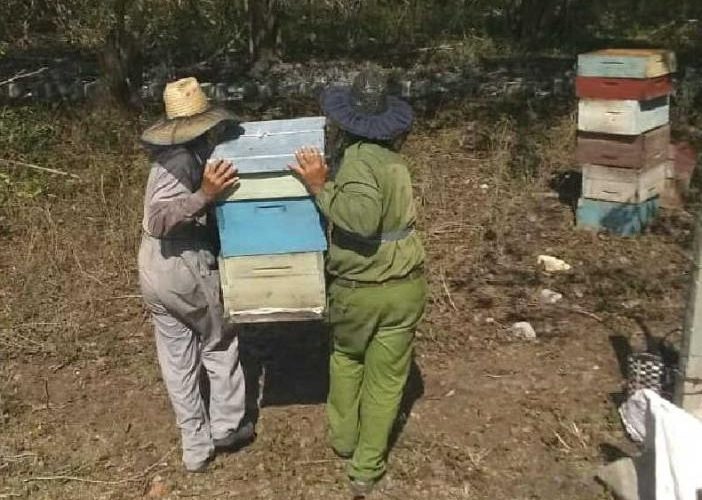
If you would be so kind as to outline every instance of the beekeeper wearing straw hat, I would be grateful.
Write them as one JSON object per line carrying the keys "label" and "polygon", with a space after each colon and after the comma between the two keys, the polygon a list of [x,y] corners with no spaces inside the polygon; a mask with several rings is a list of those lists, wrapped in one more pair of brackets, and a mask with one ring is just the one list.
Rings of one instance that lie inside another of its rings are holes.
{"label": "beekeeper wearing straw hat", "polygon": [[[235,117],[225,109],[211,105],[194,77],[167,84],[163,95],[166,116],[144,132],[141,138],[149,150],[153,160],[145,192],[142,240],[138,259],[140,284],[144,300],[150,311],[155,329],[156,347],[163,378],[181,431],[184,467],[190,472],[204,471],[217,450],[229,450],[242,446],[253,439],[254,432],[252,423],[244,423],[245,388],[235,332],[225,324],[217,265],[218,241],[216,227],[211,208],[218,195],[238,183],[236,168],[226,161],[205,162],[229,125],[235,124]],[[203,376],[209,381],[209,402],[205,401],[200,389]]]}

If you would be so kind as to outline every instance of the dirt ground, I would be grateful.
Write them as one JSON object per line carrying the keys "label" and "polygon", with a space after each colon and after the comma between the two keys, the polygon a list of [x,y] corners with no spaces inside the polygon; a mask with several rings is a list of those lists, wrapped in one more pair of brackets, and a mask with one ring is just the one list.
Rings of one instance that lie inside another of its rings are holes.
{"label": "dirt ground", "polygon": [[[514,135],[508,127],[492,126],[485,137],[474,137],[475,126],[458,123],[431,126],[415,134],[405,149],[413,165],[427,251],[431,293],[428,313],[418,333],[416,358],[390,458],[389,471],[374,499],[605,499],[610,497],[592,476],[598,466],[634,449],[623,435],[616,411],[623,390],[622,358],[649,335],[675,345],[682,323],[693,218],[685,211],[664,213],[647,234],[631,239],[575,231],[572,208],[548,186],[550,177],[568,169],[573,125],[568,115],[554,125],[539,144],[550,147],[550,158],[539,176],[527,181],[504,181]],[[256,443],[236,454],[218,456],[209,473],[185,475],[179,463],[179,437],[157,366],[150,323],[139,300],[135,264],[146,162],[133,141],[134,124],[126,122],[107,133],[90,119],[101,132],[62,124],[55,167],[78,172],[82,180],[51,176],[40,196],[9,201],[0,214],[0,398],[0,498],[65,499],[127,499],[134,498],[347,499],[343,463],[327,448],[324,403],[327,379],[326,340],[323,326],[297,324],[244,330],[241,346],[250,381],[261,381]],[[555,255],[573,265],[569,272],[548,275],[536,266],[539,254]],[[516,339],[508,329],[516,321],[530,321],[537,333],[537,340]],[[539,295],[546,288],[562,293],[565,298],[555,305],[542,305]]]}

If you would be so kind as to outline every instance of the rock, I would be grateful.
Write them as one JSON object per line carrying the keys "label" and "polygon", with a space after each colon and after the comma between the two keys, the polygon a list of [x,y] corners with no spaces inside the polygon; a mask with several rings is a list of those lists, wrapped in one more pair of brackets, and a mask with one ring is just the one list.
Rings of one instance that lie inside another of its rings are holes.
{"label": "rock", "polygon": [[572,266],[564,261],[555,257],[548,255],[539,255],[537,258],[537,263],[544,268],[545,272],[561,272],[570,270]]}
{"label": "rock", "polygon": [[513,324],[510,331],[517,338],[525,339],[527,340],[536,339],[536,333],[534,329],[530,323],[526,322],[518,322]]}
{"label": "rock", "polygon": [[549,289],[543,289],[540,293],[540,298],[543,304],[555,304],[563,299],[563,295],[559,293]]}

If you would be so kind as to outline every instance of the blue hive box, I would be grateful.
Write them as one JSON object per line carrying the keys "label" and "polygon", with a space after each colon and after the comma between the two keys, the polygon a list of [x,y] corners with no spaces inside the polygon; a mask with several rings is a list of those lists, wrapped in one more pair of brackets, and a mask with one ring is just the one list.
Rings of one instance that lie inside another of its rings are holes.
{"label": "blue hive box", "polygon": [[217,215],[222,257],[326,251],[327,244],[323,222],[314,202],[311,198],[291,199],[255,200],[223,203],[217,206]]}
{"label": "blue hive box", "polygon": [[578,203],[576,215],[578,228],[594,231],[607,231],[622,236],[630,236],[638,234],[654,219],[657,213],[659,201],[657,196],[646,201],[638,203],[621,203],[581,198]]}

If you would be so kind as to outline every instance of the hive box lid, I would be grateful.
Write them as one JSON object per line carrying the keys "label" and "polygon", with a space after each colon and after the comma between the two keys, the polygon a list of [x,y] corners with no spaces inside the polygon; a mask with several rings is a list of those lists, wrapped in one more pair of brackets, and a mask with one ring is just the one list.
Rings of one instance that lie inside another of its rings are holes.
{"label": "hive box lid", "polygon": [[630,78],[653,78],[676,72],[677,67],[676,60],[674,52],[661,49],[606,49],[579,55],[577,72],[578,76],[597,77]]}
{"label": "hive box lid", "polygon": [[304,118],[250,122],[240,123],[241,133],[237,138],[221,143],[214,150],[210,158],[232,161],[241,174],[288,171],[288,164],[294,163],[294,151],[304,146],[315,146],[324,152],[324,135],[325,117],[308,117]]}

